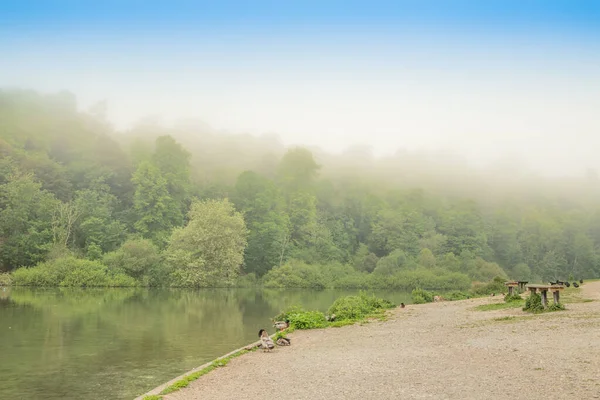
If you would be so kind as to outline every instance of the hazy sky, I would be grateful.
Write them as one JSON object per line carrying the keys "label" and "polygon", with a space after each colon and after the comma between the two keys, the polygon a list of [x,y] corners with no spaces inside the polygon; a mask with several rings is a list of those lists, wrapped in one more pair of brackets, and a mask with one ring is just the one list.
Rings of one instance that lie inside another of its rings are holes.
{"label": "hazy sky", "polygon": [[469,1],[448,0],[378,1],[159,1],[5,0],[0,3],[0,86],[18,86],[50,92],[66,89],[76,94],[83,108],[105,98],[109,102],[109,117],[118,127],[127,127],[144,116],[157,114],[169,121],[182,117],[198,117],[217,129],[258,134],[276,132],[286,144],[316,145],[337,152],[353,144],[370,144],[377,154],[390,154],[400,147],[412,149],[455,149],[477,162],[490,162],[502,154],[521,155],[532,165],[553,173],[581,172],[588,167],[600,168],[597,149],[600,144],[600,2],[503,0]]}

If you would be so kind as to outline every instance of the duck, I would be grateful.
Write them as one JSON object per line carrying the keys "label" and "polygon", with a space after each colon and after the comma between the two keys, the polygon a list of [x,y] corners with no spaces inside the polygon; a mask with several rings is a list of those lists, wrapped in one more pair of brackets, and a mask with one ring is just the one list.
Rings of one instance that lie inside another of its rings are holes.
{"label": "duck", "polygon": [[565,282],[565,286],[568,287],[572,286],[571,285],[569,282]]}
{"label": "duck", "polygon": [[579,283],[582,284],[584,283],[582,279],[580,279]]}
{"label": "duck", "polygon": [[264,351],[268,351],[270,352],[275,346],[272,339],[269,336],[266,330],[264,329],[260,329],[258,334],[261,341],[261,346],[263,350],[264,353]]}
{"label": "duck", "polygon": [[576,282],[573,282],[573,286],[576,288],[580,287],[578,286],[580,285]]}
{"label": "duck", "polygon": [[330,315],[326,315],[326,320],[330,322],[331,322],[335,321],[336,317],[335,313]]}
{"label": "duck", "polygon": [[277,339],[276,344],[280,346],[288,346],[291,344],[291,340],[288,338],[285,337],[281,337]]}
{"label": "duck", "polygon": [[276,321],[273,326],[278,330],[281,331],[285,329],[289,328],[290,324],[288,319],[284,320],[286,321]]}
{"label": "duck", "polygon": [[401,308],[405,308],[405,304],[402,302],[400,305]]}

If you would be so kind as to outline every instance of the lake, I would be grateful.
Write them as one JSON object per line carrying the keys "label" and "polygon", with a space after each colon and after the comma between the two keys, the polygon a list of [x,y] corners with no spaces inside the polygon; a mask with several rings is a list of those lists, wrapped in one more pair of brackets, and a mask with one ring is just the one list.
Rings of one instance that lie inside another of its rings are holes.
{"label": "lake", "polygon": [[[257,333],[261,327],[274,334],[271,319],[287,306],[300,305],[307,309],[324,311],[340,296],[359,293],[353,290],[322,290],[216,289],[193,290],[175,289],[76,289],[64,288],[42,289],[18,288],[0,288],[0,399],[131,399],[189,370],[235,349],[258,340]],[[374,291],[375,294],[397,304],[410,301],[410,294],[404,292]]]}

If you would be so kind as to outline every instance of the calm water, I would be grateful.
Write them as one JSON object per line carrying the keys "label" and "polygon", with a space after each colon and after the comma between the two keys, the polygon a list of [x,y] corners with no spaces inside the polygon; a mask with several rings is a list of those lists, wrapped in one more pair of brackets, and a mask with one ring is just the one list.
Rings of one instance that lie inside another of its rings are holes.
{"label": "calm water", "polygon": [[[271,318],[289,305],[301,305],[307,309],[326,310],[338,296],[357,293],[356,291],[338,290],[315,291],[303,290],[284,291],[252,289],[219,289],[199,290],[159,289],[54,289],[0,288],[0,399],[131,399],[189,370],[226,353],[256,340],[258,330],[264,327],[273,333]],[[409,293],[375,291],[377,295],[397,303],[410,301]]]}

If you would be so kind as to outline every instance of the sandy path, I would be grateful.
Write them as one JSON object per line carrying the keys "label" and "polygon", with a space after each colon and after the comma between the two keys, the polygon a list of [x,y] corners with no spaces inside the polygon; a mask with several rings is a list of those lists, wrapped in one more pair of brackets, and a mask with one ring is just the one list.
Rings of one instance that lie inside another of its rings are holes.
{"label": "sandy path", "polygon": [[[393,310],[391,320],[335,329],[296,332],[292,334],[293,345],[270,353],[255,352],[233,360],[229,365],[200,378],[185,389],[164,397],[169,400],[214,399],[265,399],[279,397],[290,399],[493,399],[501,398],[534,399],[600,398],[600,302],[567,304],[568,311],[532,316],[516,309],[483,312],[471,310],[475,305],[500,301],[498,297],[465,301],[429,304]],[[584,296],[600,300],[600,281],[583,285]]]}

